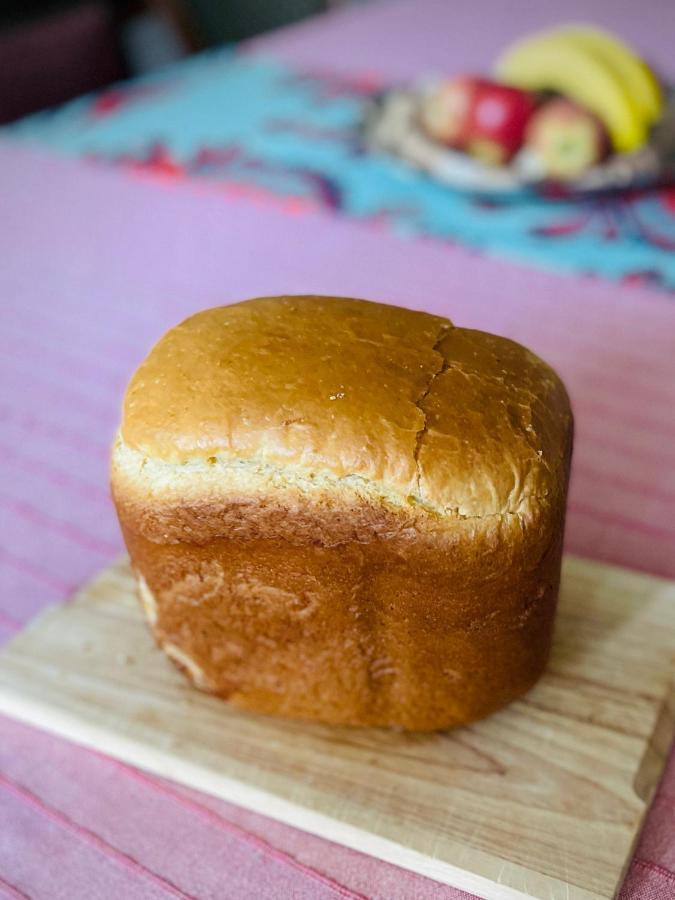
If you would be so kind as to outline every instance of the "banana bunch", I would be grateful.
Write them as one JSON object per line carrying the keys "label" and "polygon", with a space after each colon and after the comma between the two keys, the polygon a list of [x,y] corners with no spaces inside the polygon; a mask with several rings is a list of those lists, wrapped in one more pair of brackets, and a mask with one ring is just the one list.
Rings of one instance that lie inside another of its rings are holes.
{"label": "banana bunch", "polygon": [[497,62],[496,75],[505,84],[528,91],[555,91],[593,112],[606,128],[614,149],[619,152],[629,152],[637,149],[647,142],[650,127],[662,116],[663,98],[658,82],[644,61],[619,39],[598,28],[581,25],[562,27],[526,38],[509,47]]}

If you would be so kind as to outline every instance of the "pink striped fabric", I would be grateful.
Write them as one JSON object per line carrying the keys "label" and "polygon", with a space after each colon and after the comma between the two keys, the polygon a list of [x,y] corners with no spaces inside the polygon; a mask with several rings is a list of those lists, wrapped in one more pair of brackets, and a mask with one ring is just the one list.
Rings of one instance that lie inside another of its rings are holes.
{"label": "pink striped fabric", "polygon": [[[131,370],[163,330],[198,308],[263,293],[321,292],[371,297],[451,315],[458,324],[497,331],[528,344],[557,367],[569,386],[579,424],[567,540],[568,550],[663,575],[675,576],[673,501],[675,494],[675,305],[666,295],[552,275],[479,258],[429,241],[409,241],[310,212],[290,217],[282,210],[204,190],[143,181],[0,143],[0,181],[5,227],[0,246],[1,331],[0,336],[0,639],[6,639],[45,605],[62,600],[122,549],[107,492],[107,449],[116,424],[122,391]],[[19,725],[0,721],[0,897],[296,897],[459,898],[460,893],[207,797],[153,779]],[[624,897],[673,896],[675,767],[672,763],[624,890]]]}

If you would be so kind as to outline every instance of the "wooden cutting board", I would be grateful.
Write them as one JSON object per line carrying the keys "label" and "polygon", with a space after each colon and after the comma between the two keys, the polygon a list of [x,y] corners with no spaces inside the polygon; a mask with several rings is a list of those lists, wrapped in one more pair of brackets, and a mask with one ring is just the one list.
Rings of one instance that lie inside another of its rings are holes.
{"label": "wooden cutting board", "polygon": [[675,584],[575,558],[566,558],[554,654],[544,679],[523,699],[483,722],[448,733],[413,735],[279,721],[233,711],[224,702],[196,692],[155,647],[142,619],[127,561],[112,566],[65,605],[46,611],[0,653],[0,711],[143,768],[487,898],[610,898],[618,887],[675,730],[674,697],[671,682],[675,649]]}

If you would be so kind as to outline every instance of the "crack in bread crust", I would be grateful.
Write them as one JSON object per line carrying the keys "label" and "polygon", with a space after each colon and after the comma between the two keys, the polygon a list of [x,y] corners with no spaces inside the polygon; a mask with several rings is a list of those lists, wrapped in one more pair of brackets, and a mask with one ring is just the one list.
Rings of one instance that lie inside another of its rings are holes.
{"label": "crack in bread crust", "polygon": [[434,382],[447,369],[449,362],[439,349],[442,342],[450,329],[454,327],[451,323],[441,326],[432,349],[440,357],[440,366],[431,375],[423,392],[414,402],[424,417],[422,428],[417,432],[413,454],[416,470],[416,479],[417,499],[421,499],[421,488],[420,484],[421,476],[419,457],[422,445],[428,426],[427,414],[424,408],[424,402],[432,390]]}

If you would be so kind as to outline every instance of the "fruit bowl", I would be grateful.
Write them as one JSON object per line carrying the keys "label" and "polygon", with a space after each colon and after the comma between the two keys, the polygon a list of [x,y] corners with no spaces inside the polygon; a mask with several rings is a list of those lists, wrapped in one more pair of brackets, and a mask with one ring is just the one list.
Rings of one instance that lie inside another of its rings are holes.
{"label": "fruit bowl", "polygon": [[667,91],[664,113],[644,146],[629,153],[616,153],[586,171],[574,180],[556,183],[542,173],[526,148],[517,153],[508,164],[490,165],[459,150],[453,150],[430,138],[420,124],[420,114],[425,99],[437,84],[433,80],[408,88],[392,89],[376,97],[366,111],[362,125],[363,140],[369,149],[385,153],[451,187],[473,193],[506,195],[529,191],[559,195],[578,195],[650,187],[675,183],[675,88]]}

